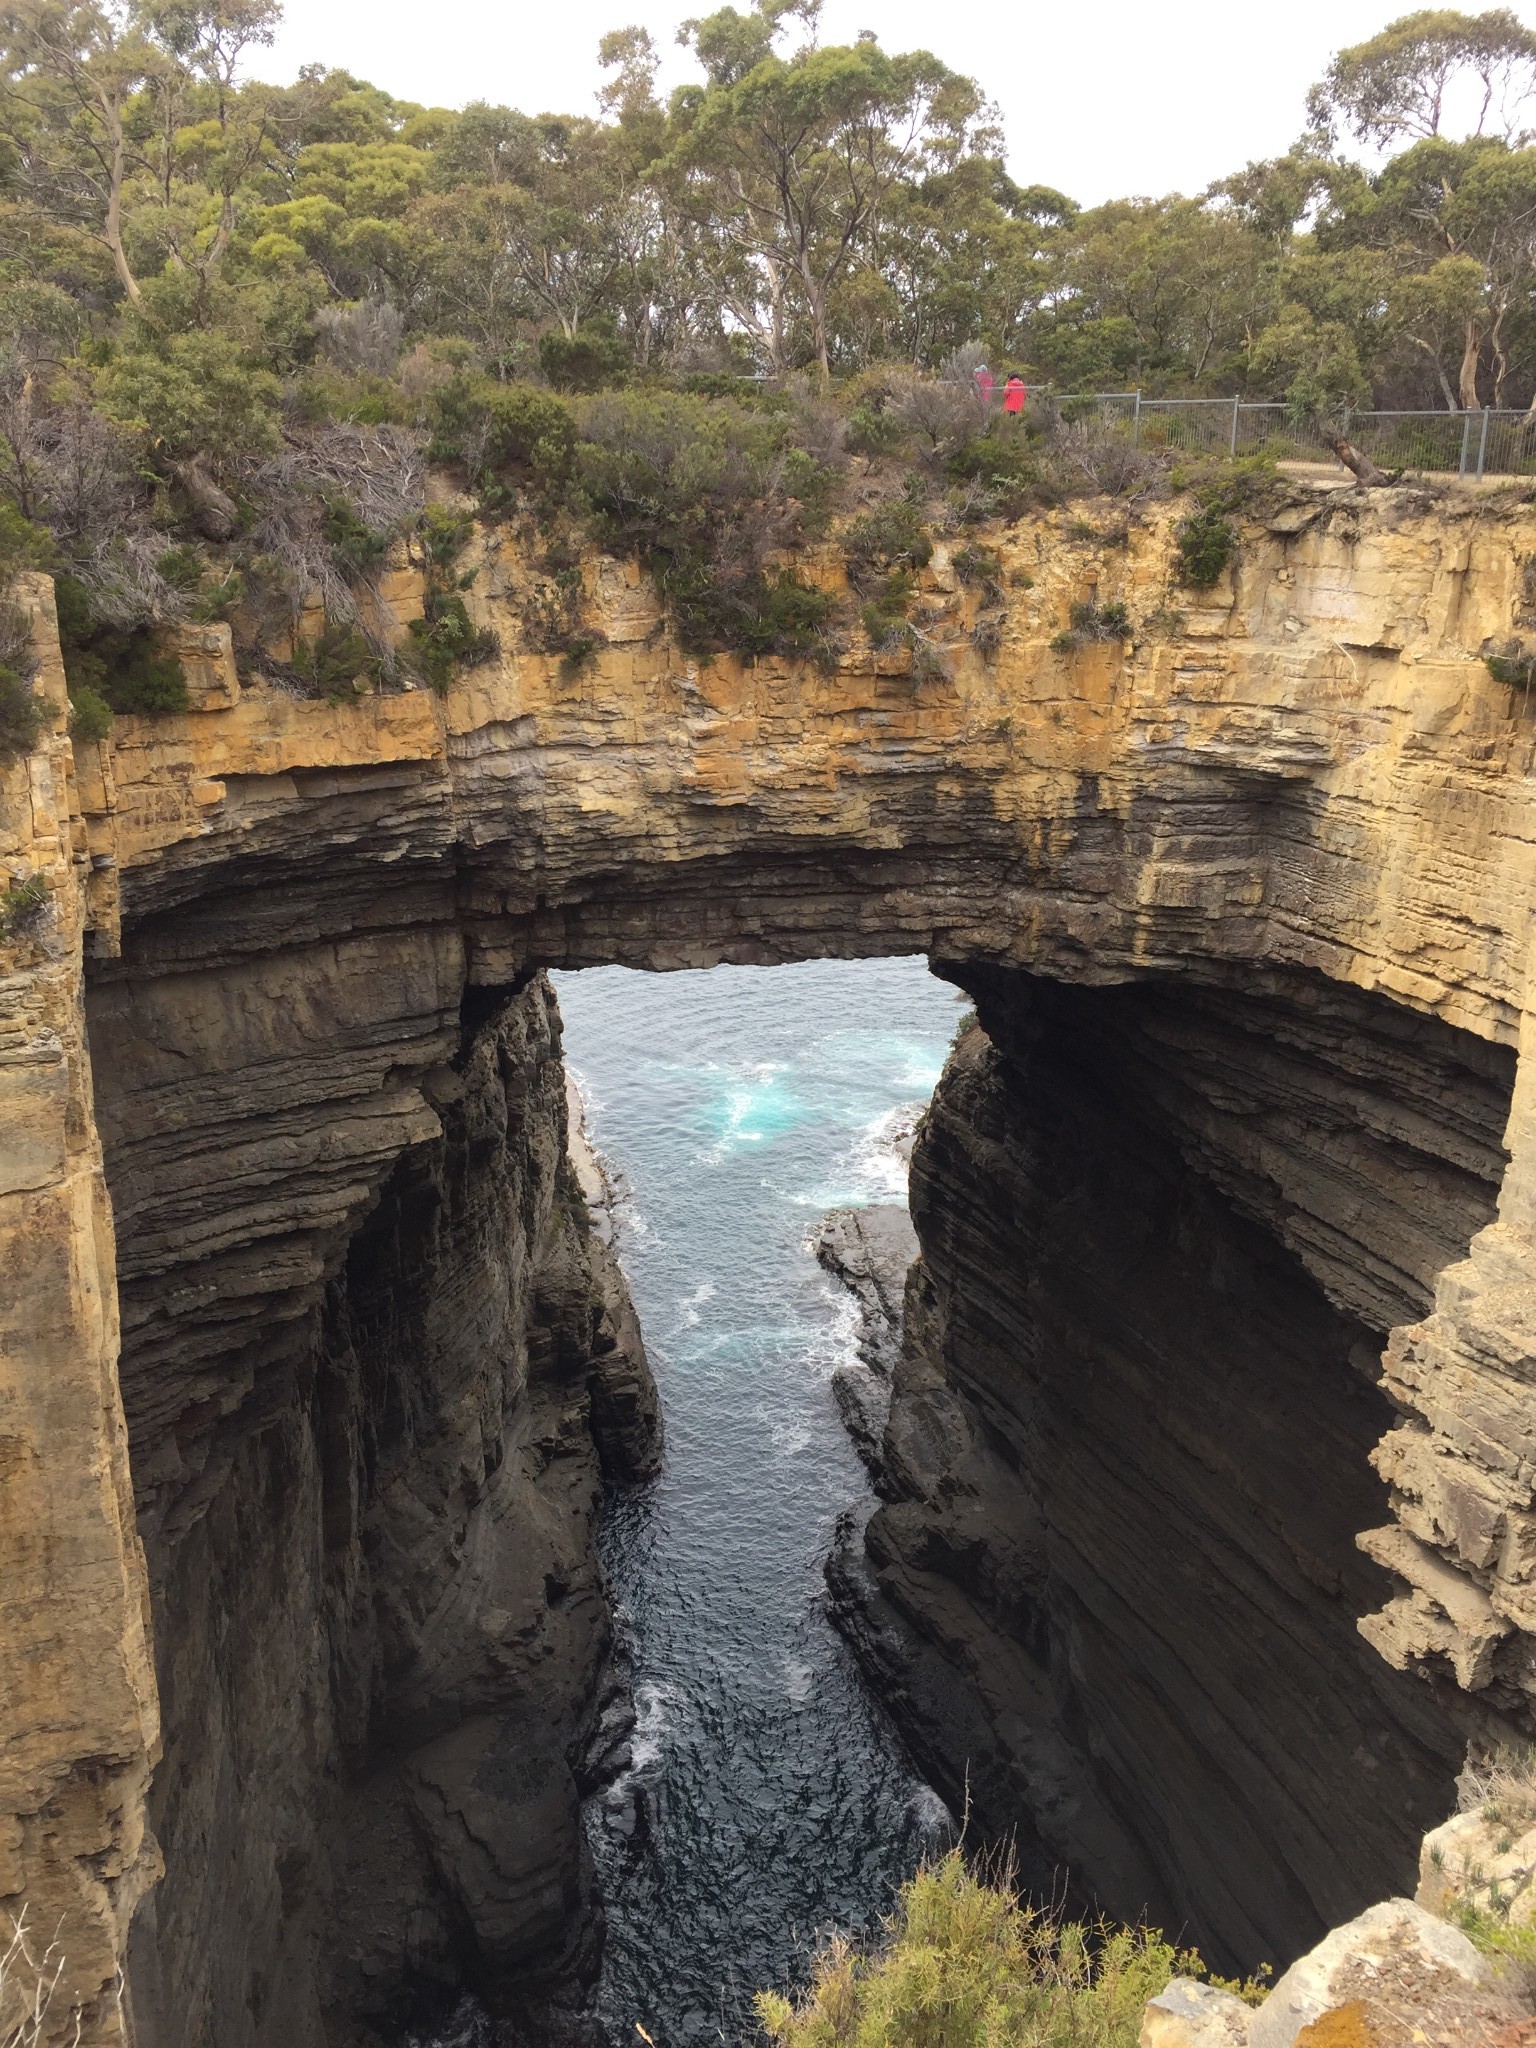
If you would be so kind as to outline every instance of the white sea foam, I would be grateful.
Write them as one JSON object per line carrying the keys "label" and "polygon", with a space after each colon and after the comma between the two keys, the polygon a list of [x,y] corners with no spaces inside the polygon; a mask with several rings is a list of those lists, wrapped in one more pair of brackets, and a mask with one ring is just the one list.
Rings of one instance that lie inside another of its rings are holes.
{"label": "white sea foam", "polygon": [[679,1328],[694,1327],[701,1322],[700,1308],[713,1298],[716,1292],[715,1283],[706,1280],[690,1295],[680,1298],[677,1305],[680,1311]]}
{"label": "white sea foam", "polygon": [[907,1201],[911,1140],[926,1104],[912,1100],[886,1111],[863,1127],[836,1163],[836,1179],[786,1197],[794,1206],[812,1208],[820,1212],[839,1207],[855,1207]]}
{"label": "white sea foam", "polygon": [[776,1414],[763,1405],[754,1410],[755,1417],[766,1426],[775,1455],[785,1458],[797,1456],[811,1445],[815,1433],[812,1418],[802,1415],[785,1416]]}
{"label": "white sea foam", "polygon": [[667,1733],[673,1721],[677,1696],[675,1687],[657,1681],[642,1681],[634,1687],[636,1722],[631,1741],[632,1767],[636,1774],[654,1767],[662,1757]]}
{"label": "white sea foam", "polygon": [[783,1666],[788,1696],[792,1703],[800,1705],[809,1699],[813,1690],[814,1678],[812,1666],[808,1662],[785,1656]]}
{"label": "white sea foam", "polygon": [[953,1837],[957,1831],[954,1817],[946,1803],[933,1788],[925,1784],[917,1784],[907,1802],[908,1811],[927,1842],[935,1845]]}

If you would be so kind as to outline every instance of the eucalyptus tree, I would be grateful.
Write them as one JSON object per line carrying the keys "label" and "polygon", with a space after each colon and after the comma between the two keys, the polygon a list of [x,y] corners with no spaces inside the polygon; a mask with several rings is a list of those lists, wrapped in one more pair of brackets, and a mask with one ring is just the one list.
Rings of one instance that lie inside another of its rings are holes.
{"label": "eucalyptus tree", "polygon": [[1320,131],[1331,137],[1341,125],[1361,141],[1387,148],[1441,136],[1446,119],[1463,100],[1474,112],[1471,135],[1497,134],[1510,140],[1536,93],[1536,35],[1510,9],[1498,8],[1474,16],[1448,9],[1423,9],[1401,17],[1366,42],[1342,50],[1308,97],[1308,113]]}
{"label": "eucalyptus tree", "polygon": [[0,133],[15,151],[21,189],[52,215],[96,239],[106,251],[122,293],[135,308],[143,308],[142,272],[130,246],[135,225],[147,256],[208,276],[223,260],[235,230],[238,194],[271,143],[270,101],[237,88],[236,69],[246,51],[270,43],[279,14],[273,0],[145,0],[145,5],[73,4],[73,0],[15,0],[0,13]]}
{"label": "eucalyptus tree", "polygon": [[1377,175],[1340,181],[1334,200],[1318,219],[1317,244],[1326,251],[1371,250],[1385,260],[1387,323],[1431,372],[1442,400],[1452,410],[1506,402],[1513,383],[1536,375],[1536,326],[1531,305],[1536,282],[1536,149],[1512,149],[1492,137],[1455,142],[1440,137],[1422,140],[1389,161]]}
{"label": "eucalyptus tree", "polygon": [[980,138],[985,110],[978,88],[925,52],[888,56],[869,33],[850,46],[819,47],[812,39],[786,59],[772,49],[781,24],[793,13],[814,29],[815,10],[765,0],[749,15],[728,6],[684,29],[707,74],[706,84],[682,87],[672,98],[667,151],[657,173],[700,242],[715,252],[719,289],[736,316],[760,335],[774,370],[785,369],[792,300],[799,299],[807,318],[811,351],[824,380],[830,373],[831,301],[836,290],[861,264],[892,196],[903,184],[965,154]]}

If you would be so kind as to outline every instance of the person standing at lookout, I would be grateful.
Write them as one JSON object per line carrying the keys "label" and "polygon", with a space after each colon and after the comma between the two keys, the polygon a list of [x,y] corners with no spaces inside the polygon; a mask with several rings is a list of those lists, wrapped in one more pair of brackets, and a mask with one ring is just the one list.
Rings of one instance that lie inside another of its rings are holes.
{"label": "person standing at lookout", "polygon": [[984,413],[989,410],[995,388],[995,378],[989,367],[984,363],[977,367],[974,373],[975,388]]}
{"label": "person standing at lookout", "polygon": [[1004,388],[1004,410],[1006,414],[1018,415],[1023,412],[1027,396],[1027,387],[1023,378],[1015,371],[1009,375]]}

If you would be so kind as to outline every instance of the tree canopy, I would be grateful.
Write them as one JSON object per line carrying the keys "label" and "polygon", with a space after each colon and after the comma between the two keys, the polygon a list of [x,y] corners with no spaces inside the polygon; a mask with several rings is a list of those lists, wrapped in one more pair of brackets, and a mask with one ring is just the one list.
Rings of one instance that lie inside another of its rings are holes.
{"label": "tree canopy", "polygon": [[[653,389],[718,407],[756,378],[785,395],[800,372],[837,401],[851,444],[874,449],[906,433],[947,463],[967,461],[964,377],[923,393],[912,380],[964,361],[1055,386],[1394,407],[1529,406],[1536,397],[1536,154],[1521,127],[1536,104],[1536,36],[1510,12],[1417,11],[1336,56],[1307,100],[1308,130],[1283,158],[1246,165],[1201,194],[1127,198],[1092,207],[1008,174],[997,116],[978,85],[924,52],[820,41],[817,0],[757,0],[683,23],[696,76],[662,101],[656,47],[643,27],[616,25],[599,46],[605,82],[591,112],[533,113],[486,100],[450,110],[401,101],[348,71],[312,67],[281,88],[257,76],[278,19],[276,0],[11,0],[0,8],[0,488],[67,561],[97,620],[127,631],[197,603],[179,547],[244,550],[209,569],[210,588],[299,607],[318,588],[341,628],[368,628],[351,583],[415,504],[427,453],[460,463],[487,505],[549,490],[554,448],[591,502],[634,481],[604,440],[612,405],[578,435],[564,399]],[[640,418],[634,397],[624,430],[677,449],[646,472],[660,502],[679,473],[733,470],[800,507],[775,530],[812,525],[832,429],[816,427],[789,466],[785,442],[682,408]],[[735,558],[741,605],[769,605],[768,554],[755,541]],[[672,589],[694,588],[705,529],[676,518]],[[745,501],[711,484],[721,534]],[[978,464],[1001,490],[994,451]]]}

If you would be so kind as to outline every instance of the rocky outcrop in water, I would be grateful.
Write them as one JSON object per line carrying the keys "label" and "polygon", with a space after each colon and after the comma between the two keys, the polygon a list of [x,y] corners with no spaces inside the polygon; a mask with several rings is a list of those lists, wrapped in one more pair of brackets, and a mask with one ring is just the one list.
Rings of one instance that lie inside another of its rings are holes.
{"label": "rocky outcrop in water", "polygon": [[878,1484],[882,1471],[883,1443],[889,1415],[892,1378],[900,1354],[902,1303],[908,1269],[919,1250],[908,1209],[893,1203],[833,1210],[824,1219],[814,1240],[817,1261],[847,1287],[860,1308],[855,1358],[842,1361],[833,1371],[832,1386],[842,1419],[858,1452]]}
{"label": "rocky outcrop in water", "polygon": [[[1536,1696],[1536,1461],[1530,1333],[1536,1288],[1536,1068],[1508,1071],[1532,1026],[1533,724],[1482,658],[1535,624],[1527,594],[1536,512],[1462,490],[1314,493],[1246,517],[1235,567],[1208,593],[1176,584],[1173,505],[1064,507],[992,534],[1009,603],[999,645],[972,646],[975,600],[938,546],[921,592],[947,671],[926,677],[856,639],[835,667],[693,662],[671,642],[638,567],[591,559],[583,570],[599,660],[574,676],[519,637],[529,569],[509,531],[477,536],[469,604],[503,650],[439,701],[420,690],[332,706],[242,684],[223,628],[202,628],[189,714],[71,746],[46,589],[34,592],[48,734],[0,779],[0,854],[13,890],[44,892],[0,948],[3,1114],[0,1581],[8,1635],[0,1883],[70,1929],[67,1985],[92,2045],[122,2040],[118,1962],[137,1998],[155,1953],[198,1960],[167,1982],[235,2044],[295,1989],[331,1877],[305,1845],[339,1793],[488,1710],[483,1630],[449,1658],[445,1560],[475,1588],[502,1472],[560,1472],[568,1437],[512,1404],[502,1465],[487,1471],[496,1386],[536,1384],[590,1381],[528,1290],[547,1218],[519,1200],[524,1312],[446,1257],[420,1328],[460,1323],[479,1365],[438,1358],[424,1387],[383,1324],[384,1387],[340,1335],[368,1295],[354,1246],[387,1274],[486,1165],[472,1129],[427,1192],[477,1036],[537,968],[617,962],[656,967],[912,951],[1073,987],[1125,1170],[1111,1177],[1093,1088],[1066,1070],[1063,1099],[1094,1143],[1052,1139],[1093,1197],[1051,1219],[1052,1299],[1122,1334],[1143,1294],[1152,1342],[1109,1384],[1075,1368],[1069,1326],[1019,1373],[1016,1215],[1034,1231],[1042,1189],[1008,1152],[1031,1137],[1004,1082],[950,1091],[945,1207],[988,1249],[939,1243],[911,1334],[935,1365],[893,1462],[916,1518],[951,1453],[1009,1546],[943,1526],[914,1572],[981,1577],[973,1657],[1006,1657],[985,1685],[1029,1702],[1000,1750],[982,1708],[953,1753],[1023,1754],[1043,1645],[1092,1652],[1091,1685],[1050,1657],[1049,1742],[1026,1774],[1051,1830],[1138,1901],[1187,1878],[1234,1950],[1263,1932],[1202,1870],[1275,1877],[1274,1912],[1299,1930],[1357,1897],[1364,1862],[1400,1859],[1406,1823],[1390,1806],[1442,1781],[1459,1714],[1529,1716]],[[1391,1048],[1369,1089],[1306,1052],[1271,1067],[1310,1013],[1338,1040]],[[1221,1764],[1234,1742],[1301,1830],[1258,1844]],[[339,1464],[326,1512],[358,1529],[327,1564],[321,1361],[341,1346]],[[453,1861],[422,1781],[408,1855],[473,1899],[482,1879]],[[1062,646],[1074,604],[1126,604],[1126,640]],[[1109,1039],[1117,990],[1190,1000]],[[1000,1309],[974,1330],[942,1291],[946,1259]],[[433,1698],[367,1642],[420,1641]],[[1188,1680],[1233,1676],[1188,1740]],[[1123,1246],[1184,1216],[1190,1228],[1127,1271]],[[1109,1268],[1079,1307],[1072,1262],[1091,1246]],[[247,1843],[248,1789],[265,1772],[279,1795]],[[1246,1000],[1245,1064],[1210,1054]],[[1249,1620],[1271,1665],[1239,1684]],[[331,1700],[311,1676],[333,1657],[349,1685]],[[1381,1659],[1347,1664],[1359,1614]],[[444,1920],[434,1903],[421,1924],[428,1975]],[[1166,1593],[1144,1628],[1150,1549]],[[1091,1799],[1061,1807],[1088,1750]],[[834,545],[807,572],[842,587]],[[995,1000],[996,1058],[1018,1064]],[[1319,1702],[1298,1752],[1295,1699]],[[146,1647],[151,1611],[166,1747]],[[1368,1367],[1390,1323],[1382,1388]],[[954,1714],[983,1689],[950,1684]]]}

